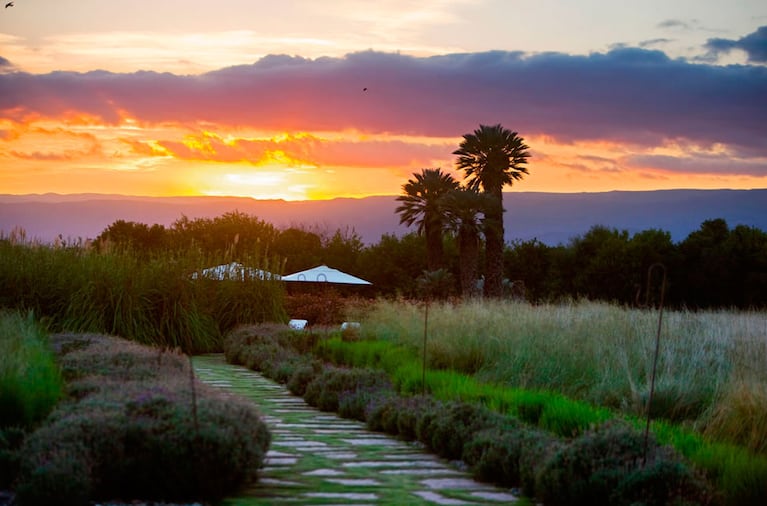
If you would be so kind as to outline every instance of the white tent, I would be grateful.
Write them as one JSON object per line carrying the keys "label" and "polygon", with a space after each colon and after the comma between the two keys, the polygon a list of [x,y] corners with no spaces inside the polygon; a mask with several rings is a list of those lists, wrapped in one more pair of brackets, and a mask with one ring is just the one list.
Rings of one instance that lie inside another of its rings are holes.
{"label": "white tent", "polygon": [[329,267],[325,265],[320,266],[281,277],[281,280],[288,282],[315,282],[354,285],[372,285],[368,281]]}
{"label": "white tent", "polygon": [[217,280],[225,280],[223,279],[244,281],[247,279],[275,280],[281,280],[281,275],[258,269],[245,266],[237,262],[231,262],[233,263],[220,265],[203,269],[201,271],[192,273],[191,277],[194,279],[200,277]]}

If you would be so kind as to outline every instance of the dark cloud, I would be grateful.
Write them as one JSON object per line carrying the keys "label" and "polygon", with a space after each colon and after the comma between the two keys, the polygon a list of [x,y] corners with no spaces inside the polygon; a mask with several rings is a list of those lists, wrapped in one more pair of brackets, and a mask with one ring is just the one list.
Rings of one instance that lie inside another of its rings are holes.
{"label": "dark cloud", "polygon": [[7,59],[1,56],[0,57],[0,74],[3,73],[10,72],[15,70],[15,66]]}
{"label": "dark cloud", "polygon": [[748,175],[756,177],[767,177],[767,164],[763,161],[746,162],[742,161],[735,162],[727,156],[719,155],[705,155],[678,157],[663,155],[636,155],[627,158],[625,162],[627,166],[635,168],[651,167],[679,173],[699,174],[736,175]]}
{"label": "dark cloud", "polygon": [[689,22],[684,21],[676,19],[669,19],[658,23],[657,27],[667,29],[665,28],[682,29],[691,29],[696,23],[695,21]]}
{"label": "dark cloud", "polygon": [[214,123],[223,126],[249,126],[262,129],[281,129],[287,132],[352,129],[365,132],[437,136],[459,136],[483,124],[501,123],[523,135],[546,134],[561,140],[604,139],[654,146],[670,138],[703,145],[722,143],[767,157],[767,66],[717,66],[672,59],[659,51],[621,47],[605,53],[577,56],[558,53],[530,54],[500,51],[446,55],[422,58],[389,53],[365,52],[350,54],[343,58],[308,59],[284,56],[270,56],[254,63],[194,76],[149,72],[118,74],[100,71],[87,73],[58,72],[36,75],[18,72],[0,75],[0,111],[13,119],[29,114],[57,116],[81,112],[116,124],[124,114],[141,122]]}
{"label": "dark cloud", "polygon": [[752,63],[767,63],[767,26],[762,26],[754,32],[736,40],[720,38],[713,38],[708,40],[705,46],[713,56],[718,56],[719,53],[726,53],[734,49],[739,49],[744,51],[747,55],[748,61]]}
{"label": "dark cloud", "polygon": [[656,46],[663,45],[674,42],[674,39],[664,38],[654,38],[656,39],[651,39],[639,42],[639,47],[644,48],[651,48]]}

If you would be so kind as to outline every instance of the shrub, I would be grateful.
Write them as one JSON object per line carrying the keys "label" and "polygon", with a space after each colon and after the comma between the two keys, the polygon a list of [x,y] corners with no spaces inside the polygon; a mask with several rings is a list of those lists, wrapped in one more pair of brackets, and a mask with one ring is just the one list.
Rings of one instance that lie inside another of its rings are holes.
{"label": "shrub", "polygon": [[7,427],[5,428],[0,428],[0,489],[9,488],[14,480],[19,470],[21,456],[20,449],[26,436],[25,430],[18,427]]}
{"label": "shrub", "polygon": [[429,447],[431,446],[435,423],[442,417],[446,416],[446,408],[444,404],[445,403],[435,402],[434,403],[425,405],[417,417],[416,426],[416,437],[418,441]]}
{"label": "shrub", "polygon": [[371,430],[382,430],[381,427],[373,427],[370,422],[371,418],[371,411],[375,410],[380,404],[385,403],[394,398],[394,391],[376,388],[363,388],[352,391],[342,392],[339,396],[339,405],[338,412],[340,416],[365,422]]}
{"label": "shrub", "polygon": [[187,360],[182,355],[152,350],[119,339],[93,336],[90,344],[65,354],[61,359],[72,373],[71,388],[80,394],[51,412],[45,425],[26,438],[21,449],[18,495],[21,504],[87,504],[88,500],[123,498],[157,500],[219,499],[255,478],[256,469],[262,465],[270,440],[268,430],[251,404],[223,394],[201,384],[194,385],[197,402],[194,407]]}
{"label": "shrub", "polygon": [[520,473],[519,464],[522,446],[529,431],[521,429],[504,430],[495,428],[485,429],[474,434],[469,441],[465,444],[462,459],[469,467],[474,477],[479,480],[496,483],[507,486],[514,486],[520,483]]}
{"label": "shrub", "polygon": [[324,411],[337,411],[339,404],[339,395],[345,392],[353,392],[361,388],[376,389],[393,389],[385,372],[366,369],[354,369],[328,368],[311,381],[307,386],[304,398],[307,403]]}
{"label": "shrub", "polygon": [[744,446],[761,455],[767,455],[767,392],[762,385],[751,382],[739,381],[733,384],[722,393],[719,402],[709,411],[704,419],[705,426],[704,432],[707,436],[720,440]]}
{"label": "shrub", "polygon": [[397,422],[402,409],[402,398],[390,394],[389,396],[370,399],[367,406],[365,419],[367,425],[370,430],[384,432],[395,435],[399,434],[399,429]]}
{"label": "shrub", "polygon": [[477,405],[457,402],[447,404],[443,415],[433,420],[431,424],[431,440],[429,446],[441,456],[451,459],[460,459],[463,453],[464,445],[473,437],[474,433],[486,427],[491,424],[489,411]]}
{"label": "shrub", "polygon": [[679,503],[689,501],[699,503],[710,495],[704,484],[671,450],[658,447],[654,440],[648,445],[647,466],[642,466],[644,441],[642,434],[625,423],[610,422],[578,437],[555,453],[544,465],[537,478],[535,488],[537,497],[545,503],[553,505],[626,505],[639,503],[656,505]]}
{"label": "shrub", "polygon": [[47,506],[53,504],[65,506],[86,506],[93,490],[90,467],[85,446],[81,443],[71,443],[53,448],[46,452],[26,456],[24,464],[25,472],[16,489],[17,499],[20,504],[26,506]]}
{"label": "shrub", "polygon": [[286,295],[284,302],[285,310],[291,318],[301,319],[305,319],[309,322],[309,326],[335,324],[344,320],[345,303],[343,298],[337,291],[324,289],[320,292],[313,293],[307,292],[302,292]]}
{"label": "shrub", "polygon": [[295,395],[304,396],[308,384],[317,376],[322,372],[322,363],[315,360],[308,359],[297,364],[293,371],[293,373],[287,383],[288,390]]}
{"label": "shrub", "polygon": [[49,348],[47,338],[42,328],[35,322],[32,313],[24,317],[17,313],[0,312],[0,390],[0,427],[19,426],[30,427],[45,417],[57,403],[62,393],[63,383],[59,369]]}
{"label": "shrub", "polygon": [[437,402],[429,396],[414,396],[412,397],[399,398],[399,413],[397,419],[397,427],[399,436],[406,440],[415,440],[418,438],[417,431],[419,420],[428,412],[434,410]]}
{"label": "shrub", "polygon": [[564,442],[550,433],[545,431],[533,430],[526,434],[520,449],[519,465],[520,477],[520,483],[523,493],[528,496],[532,497],[536,495],[536,485],[543,468],[544,463],[548,462],[550,458],[566,446]]}

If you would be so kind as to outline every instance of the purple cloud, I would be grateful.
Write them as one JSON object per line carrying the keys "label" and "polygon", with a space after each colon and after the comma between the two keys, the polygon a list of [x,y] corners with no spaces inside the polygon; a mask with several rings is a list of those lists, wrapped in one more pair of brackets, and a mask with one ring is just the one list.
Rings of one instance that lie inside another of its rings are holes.
{"label": "purple cloud", "polygon": [[745,51],[749,62],[756,63],[767,63],[767,26],[762,26],[754,32],[736,40],[720,38],[713,38],[708,40],[705,47],[711,52],[712,56],[716,56],[720,53],[725,53],[735,49],[739,49]]}
{"label": "purple cloud", "polygon": [[612,51],[584,56],[549,53],[535,55],[498,51],[425,57],[373,52],[352,53],[342,58],[308,59],[275,55],[252,63],[195,76],[148,72],[118,74],[100,71],[85,73],[60,72],[38,75],[16,72],[0,75],[0,112],[19,115],[19,111],[54,116],[78,111],[115,123],[125,114],[145,122],[212,122],[225,126],[243,125],[289,131],[355,129],[366,132],[442,136],[459,136],[481,124],[501,123],[523,135],[546,134],[563,141],[605,139],[653,146],[670,139],[708,145],[719,143],[767,157],[767,66],[718,66],[671,59],[662,52],[636,48],[617,48]]}

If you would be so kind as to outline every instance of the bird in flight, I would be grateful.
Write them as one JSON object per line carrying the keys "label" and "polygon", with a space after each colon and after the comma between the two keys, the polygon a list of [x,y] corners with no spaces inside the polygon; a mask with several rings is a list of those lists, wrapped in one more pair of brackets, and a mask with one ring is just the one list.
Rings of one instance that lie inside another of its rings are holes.
{"label": "bird in flight", "polygon": [[5,8],[12,7],[14,6],[14,3],[13,2],[9,2],[5,4]]}
{"label": "bird in flight", "polygon": [[364,86],[363,91],[367,91],[368,89],[369,88],[365,87]]}

